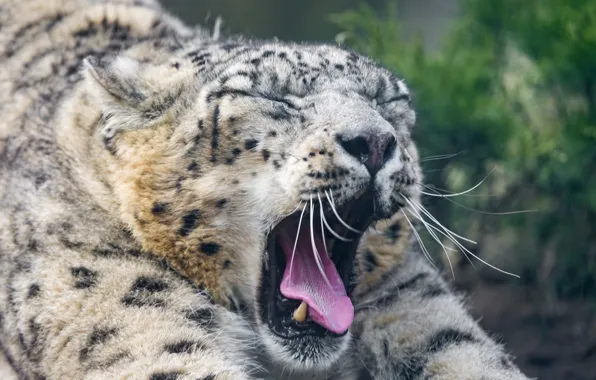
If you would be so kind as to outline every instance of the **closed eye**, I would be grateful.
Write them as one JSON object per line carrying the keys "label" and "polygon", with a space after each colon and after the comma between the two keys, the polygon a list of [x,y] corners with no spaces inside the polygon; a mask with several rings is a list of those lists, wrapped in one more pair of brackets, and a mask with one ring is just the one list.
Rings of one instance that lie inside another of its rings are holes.
{"label": "closed eye", "polygon": [[210,102],[215,99],[220,99],[226,96],[230,96],[234,98],[239,97],[244,97],[261,99],[282,104],[292,109],[300,110],[300,107],[296,105],[288,99],[261,92],[257,92],[249,90],[244,90],[227,87],[224,87],[211,93],[207,97],[207,101]]}
{"label": "closed eye", "polygon": [[387,100],[377,103],[379,105],[384,105],[396,102],[403,101],[407,101],[409,104],[411,101],[411,96],[408,94],[399,94]]}
{"label": "closed eye", "polygon": [[252,96],[257,97],[274,102],[280,103],[292,109],[296,110],[300,110],[301,108],[289,100],[285,98],[279,97],[272,95],[264,93],[256,93]]}

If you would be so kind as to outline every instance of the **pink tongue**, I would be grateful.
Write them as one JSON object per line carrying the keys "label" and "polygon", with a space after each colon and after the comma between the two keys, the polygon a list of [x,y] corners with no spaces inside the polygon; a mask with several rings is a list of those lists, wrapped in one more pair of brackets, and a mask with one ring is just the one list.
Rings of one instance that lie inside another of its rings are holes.
{"label": "pink tongue", "polygon": [[314,239],[321,261],[321,265],[329,283],[324,278],[317,264],[313,250],[310,228],[303,223],[300,231],[293,262],[292,261],[292,254],[296,237],[286,233],[296,228],[286,228],[279,234],[279,242],[286,256],[286,266],[279,291],[287,298],[301,300],[307,303],[309,307],[309,315],[313,321],[333,332],[340,334],[345,332],[353,322],[354,310],[351,300],[347,297],[344,285],[337,271],[326,250],[319,234],[314,231]]}

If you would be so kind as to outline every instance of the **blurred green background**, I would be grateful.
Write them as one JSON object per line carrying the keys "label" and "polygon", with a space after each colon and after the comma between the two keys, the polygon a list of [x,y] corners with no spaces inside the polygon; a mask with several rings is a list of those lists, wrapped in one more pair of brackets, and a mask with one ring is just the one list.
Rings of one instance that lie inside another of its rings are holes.
{"label": "blurred green background", "polygon": [[[165,6],[190,23],[212,26],[217,16],[224,17],[224,31],[262,38],[308,41],[339,41],[377,59],[406,79],[412,89],[419,120],[415,135],[422,157],[453,155],[449,158],[423,161],[428,194],[465,191],[485,179],[475,191],[454,198],[426,197],[424,203],[444,225],[479,244],[466,246],[470,251],[502,269],[521,275],[521,279],[509,277],[455,251],[446,251],[455,267],[455,284],[470,295],[469,303],[485,328],[502,337],[528,375],[544,379],[596,379],[596,6],[594,0],[393,0],[318,0],[283,1],[279,0],[169,0]],[[443,250],[429,242],[448,279],[452,276]],[[534,212],[507,214],[525,210]]]}

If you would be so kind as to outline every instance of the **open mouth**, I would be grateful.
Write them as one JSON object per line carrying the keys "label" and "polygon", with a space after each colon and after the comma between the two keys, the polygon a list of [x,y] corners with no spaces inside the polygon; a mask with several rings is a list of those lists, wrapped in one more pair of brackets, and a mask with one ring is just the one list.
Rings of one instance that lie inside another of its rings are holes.
{"label": "open mouth", "polygon": [[354,284],[354,264],[357,247],[363,233],[373,220],[374,206],[372,193],[366,192],[355,200],[338,208],[316,202],[282,220],[269,234],[263,262],[263,274],[260,292],[260,309],[262,320],[267,323],[271,331],[277,336],[288,339],[306,335],[317,336],[344,336],[354,319],[354,309],[350,298]]}

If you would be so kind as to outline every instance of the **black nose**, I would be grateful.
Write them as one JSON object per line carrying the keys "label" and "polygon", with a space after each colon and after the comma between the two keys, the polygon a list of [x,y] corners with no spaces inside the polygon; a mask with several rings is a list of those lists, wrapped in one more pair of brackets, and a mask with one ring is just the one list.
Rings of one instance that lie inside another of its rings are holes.
{"label": "black nose", "polygon": [[394,153],[396,146],[396,140],[393,134],[386,132],[378,132],[374,131],[369,133],[364,133],[354,137],[347,138],[341,135],[336,138],[338,142],[344,150],[364,164],[372,177],[382,168],[385,163]]}

